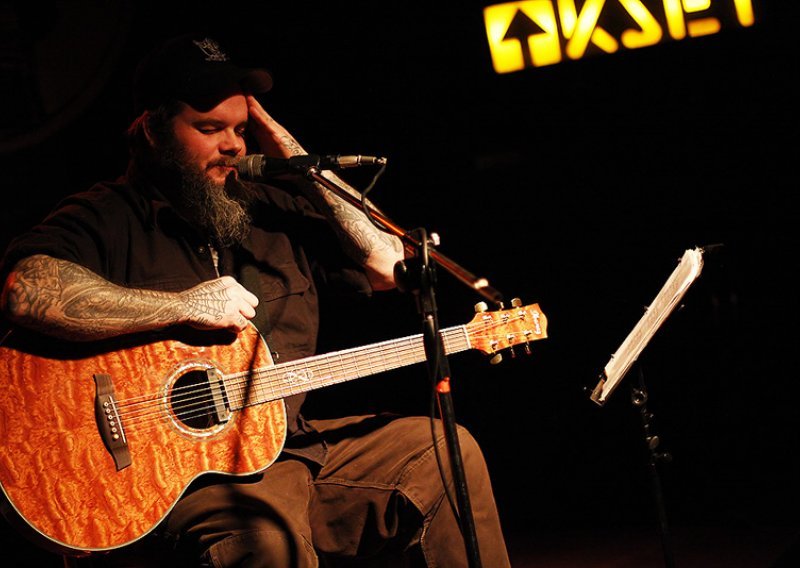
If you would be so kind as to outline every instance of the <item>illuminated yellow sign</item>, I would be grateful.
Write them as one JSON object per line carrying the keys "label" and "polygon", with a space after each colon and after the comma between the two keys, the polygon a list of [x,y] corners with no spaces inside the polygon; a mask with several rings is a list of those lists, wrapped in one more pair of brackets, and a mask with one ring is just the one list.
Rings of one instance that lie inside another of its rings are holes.
{"label": "illuminated yellow sign", "polygon": [[497,73],[506,73],[558,63],[567,58],[573,60],[580,59],[588,53],[615,53],[621,48],[636,49],[668,41],[715,34],[725,27],[745,27],[753,25],[755,18],[751,0],[585,0],[578,5],[577,0],[527,0],[484,7],[484,19],[494,68]]}

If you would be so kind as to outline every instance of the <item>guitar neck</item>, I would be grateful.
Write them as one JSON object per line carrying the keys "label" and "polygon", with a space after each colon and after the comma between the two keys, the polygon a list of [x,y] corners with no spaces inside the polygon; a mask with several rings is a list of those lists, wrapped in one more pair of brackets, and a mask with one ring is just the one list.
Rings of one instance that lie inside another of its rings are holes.
{"label": "guitar neck", "polygon": [[[225,381],[232,410],[263,403],[391,370],[423,362],[426,358],[422,333],[406,337],[310,357],[248,372],[225,375]],[[462,325],[440,330],[446,355],[472,349],[466,327]]]}

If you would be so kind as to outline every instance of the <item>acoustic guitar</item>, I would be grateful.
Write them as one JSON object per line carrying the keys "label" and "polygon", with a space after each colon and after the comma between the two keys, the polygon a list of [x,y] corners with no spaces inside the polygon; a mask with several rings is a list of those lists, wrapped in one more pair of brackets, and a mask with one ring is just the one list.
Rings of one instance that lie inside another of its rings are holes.
{"label": "acoustic guitar", "polygon": [[[15,526],[40,545],[60,553],[76,555],[121,547],[144,537],[162,521],[193,479],[210,472],[244,476],[268,469],[283,449],[287,429],[284,397],[425,361],[426,356],[422,334],[372,344],[275,365],[260,333],[252,325],[241,334],[201,332],[132,338],[90,344],[61,342],[19,330],[8,333],[0,346],[0,487],[3,512]],[[443,329],[440,333],[446,354],[476,349],[488,354],[547,337],[547,319],[536,304],[504,310],[480,312],[466,325]]]}

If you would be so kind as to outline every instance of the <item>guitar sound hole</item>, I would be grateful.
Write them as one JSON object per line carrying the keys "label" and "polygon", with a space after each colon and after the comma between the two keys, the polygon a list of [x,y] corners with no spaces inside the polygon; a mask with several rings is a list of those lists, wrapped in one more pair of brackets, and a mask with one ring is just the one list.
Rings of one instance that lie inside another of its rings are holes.
{"label": "guitar sound hole", "polygon": [[173,386],[170,399],[172,411],[178,420],[189,428],[201,430],[215,426],[228,421],[229,417],[227,397],[220,383],[209,379],[209,375],[206,369],[188,371],[177,379]]}

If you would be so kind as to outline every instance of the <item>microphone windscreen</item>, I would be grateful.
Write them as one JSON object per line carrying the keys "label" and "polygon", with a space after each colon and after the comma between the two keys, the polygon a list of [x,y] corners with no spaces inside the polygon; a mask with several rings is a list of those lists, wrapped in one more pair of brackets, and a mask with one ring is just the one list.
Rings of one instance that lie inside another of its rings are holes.
{"label": "microphone windscreen", "polygon": [[237,169],[240,176],[242,178],[249,181],[254,181],[261,177],[263,168],[263,156],[258,154],[252,154],[242,157],[237,164]]}

